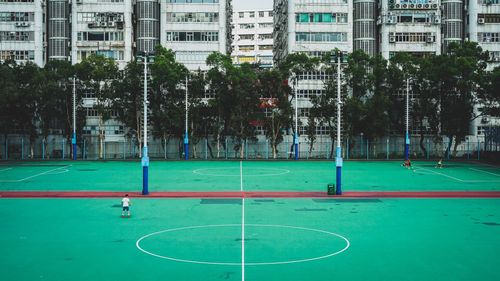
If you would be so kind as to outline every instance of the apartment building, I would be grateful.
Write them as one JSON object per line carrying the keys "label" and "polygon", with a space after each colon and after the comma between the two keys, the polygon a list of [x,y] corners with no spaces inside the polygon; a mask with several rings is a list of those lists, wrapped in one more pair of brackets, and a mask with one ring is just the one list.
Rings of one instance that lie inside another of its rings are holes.
{"label": "apartment building", "polygon": [[230,28],[231,14],[231,4],[230,0],[165,0],[161,3],[160,22],[160,44],[175,51],[177,61],[184,64],[190,71],[203,70],[208,69],[205,62],[207,57],[213,52],[229,53],[231,44]]}
{"label": "apartment building", "polygon": [[46,28],[45,24],[46,2],[41,0],[0,0],[0,61],[12,59],[20,63],[30,61],[42,66],[46,60],[46,40],[45,38]]}
{"label": "apartment building", "polygon": [[231,55],[234,64],[249,63],[254,63],[258,64],[262,67],[271,67],[273,64],[273,10],[242,10],[240,11],[234,11],[232,19],[232,51]]}
{"label": "apartment building", "polygon": [[[289,53],[302,52],[314,57],[321,57],[332,50],[337,48],[345,53],[351,53],[353,49],[353,2],[346,0],[276,0],[274,4],[275,17],[274,22],[274,61],[279,64]],[[317,71],[302,73],[291,79],[293,89],[297,94],[297,102],[299,121],[298,131],[299,136],[305,135],[307,120],[312,105],[310,101],[311,96],[323,94],[325,81],[330,79],[330,74],[317,69]],[[328,137],[328,127],[316,126],[316,135]],[[305,141],[301,137],[301,142]]]}

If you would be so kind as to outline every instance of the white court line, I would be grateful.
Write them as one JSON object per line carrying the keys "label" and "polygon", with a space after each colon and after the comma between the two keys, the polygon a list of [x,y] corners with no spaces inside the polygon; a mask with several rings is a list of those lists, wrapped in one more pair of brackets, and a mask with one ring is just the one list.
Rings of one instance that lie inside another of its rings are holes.
{"label": "white court line", "polygon": [[459,179],[455,177],[454,177],[441,173],[428,169],[420,167],[421,170],[424,170],[429,171],[435,174],[441,175],[455,180],[458,181],[462,182],[466,182],[466,181]]}
{"label": "white court line", "polygon": [[471,170],[482,172],[496,176],[500,176],[500,174],[498,174],[482,170],[473,168],[468,168]]}
{"label": "white court line", "polygon": [[242,161],[240,161],[240,190],[242,193],[242,222],[241,227],[242,235],[241,233],[242,240],[241,238],[242,244],[242,256],[241,261],[242,259],[241,265],[242,275],[242,279],[240,280],[244,281],[245,279],[245,243],[244,245],[245,237],[245,199],[243,193],[243,178]]}
{"label": "white court line", "polygon": [[6,169],[1,169],[0,172],[7,171],[7,170],[11,170],[13,168],[4,168]]}
{"label": "white court line", "polygon": [[70,167],[72,165],[66,165],[68,166],[64,166],[53,169],[43,172],[21,179],[17,180],[0,180],[0,182],[21,182],[26,180],[29,179],[46,174],[57,170]]}

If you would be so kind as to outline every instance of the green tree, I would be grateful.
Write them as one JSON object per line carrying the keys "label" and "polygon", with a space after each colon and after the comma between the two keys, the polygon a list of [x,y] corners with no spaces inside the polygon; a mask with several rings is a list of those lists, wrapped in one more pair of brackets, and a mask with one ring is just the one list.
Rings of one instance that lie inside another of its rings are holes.
{"label": "green tree", "polygon": [[118,68],[116,62],[112,59],[99,55],[92,55],[75,65],[76,74],[78,79],[83,83],[84,90],[92,92],[96,98],[96,102],[93,107],[97,110],[99,121],[99,158],[103,158],[103,148],[105,135],[104,130],[104,122],[110,118],[111,99],[114,95],[115,87],[115,82],[114,82],[118,75]]}
{"label": "green tree", "polygon": [[484,78],[488,53],[483,51],[477,43],[473,42],[465,42],[461,44],[454,43],[450,45],[444,57],[439,74],[441,81],[439,90],[440,98],[441,132],[448,137],[449,142],[445,153],[451,153],[451,146],[454,140],[453,155],[456,155],[458,145],[465,140],[465,138],[469,133],[470,122],[475,118],[474,113],[474,104],[478,103],[477,93],[484,89]]}
{"label": "green tree", "polygon": [[186,67],[175,60],[175,53],[171,50],[158,46],[155,50],[154,63],[151,64],[151,99],[150,107],[152,111],[151,119],[153,128],[153,137],[160,138],[167,143],[173,136],[177,141],[179,157],[182,156],[183,147],[182,142],[184,131],[185,110],[184,106],[185,88],[184,88],[186,76],[188,75],[188,71]]}
{"label": "green tree", "polygon": [[278,146],[283,140],[283,133],[285,129],[290,127],[290,118],[292,115],[292,107],[289,99],[290,91],[290,87],[285,82],[287,78],[283,73],[275,69],[258,71],[258,89],[261,100],[262,98],[261,107],[264,112],[263,123],[266,135],[270,142],[273,158],[276,159],[278,154]]}

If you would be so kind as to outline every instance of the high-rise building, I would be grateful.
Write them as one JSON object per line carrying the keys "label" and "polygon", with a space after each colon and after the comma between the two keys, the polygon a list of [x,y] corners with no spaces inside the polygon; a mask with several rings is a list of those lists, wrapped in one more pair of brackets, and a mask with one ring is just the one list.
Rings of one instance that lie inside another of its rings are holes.
{"label": "high-rise building", "polygon": [[175,51],[177,61],[184,64],[188,69],[192,71],[200,69],[207,70],[206,59],[212,52],[230,53],[230,27],[231,11],[230,0],[166,0],[166,3],[161,3],[160,28],[160,42],[164,46]]}
{"label": "high-rise building", "polygon": [[205,62],[208,55],[215,51],[229,54],[231,46],[230,26],[231,12],[231,0],[22,0],[0,0],[0,60],[13,59],[19,62],[32,61],[42,66],[49,60],[69,60],[74,64],[93,54],[100,54],[116,60],[121,69],[138,53],[153,52],[155,47],[160,44],[175,51],[178,61],[186,65],[190,70],[207,69]]}
{"label": "high-rise building", "polygon": [[237,64],[244,63],[255,63],[260,65],[263,67],[268,67],[272,66],[273,58],[273,10],[242,10],[233,12],[232,45],[232,55],[233,63]]}
{"label": "high-rise building", "polygon": [[46,29],[45,22],[46,2],[41,0],[0,0],[0,61],[12,59],[18,62],[24,62],[31,61],[39,65],[44,65],[46,58],[46,41],[45,37]]}
{"label": "high-rise building", "polygon": [[[127,62],[131,60],[133,56],[133,47],[132,4],[132,0],[111,1],[109,0],[73,0],[71,18],[72,25],[71,32],[71,60],[73,64],[77,63],[84,59],[92,54],[100,54],[106,57],[115,59],[118,63],[119,67],[123,68]],[[49,48],[51,47],[49,41]]]}
{"label": "high-rise building", "polygon": [[[274,5],[275,16],[274,21],[274,57],[275,63],[279,63],[289,54],[298,52],[305,53],[313,57],[322,57],[327,53],[335,49],[348,53],[353,51],[353,2],[346,0],[275,0]],[[323,94],[325,87],[325,81],[330,79],[330,74],[319,69],[315,71],[303,73],[291,78],[293,89],[296,93],[299,122],[298,130],[299,136],[305,134],[307,121],[311,106],[311,97]],[[328,128],[323,126],[316,126],[316,134],[325,136],[329,134]]]}

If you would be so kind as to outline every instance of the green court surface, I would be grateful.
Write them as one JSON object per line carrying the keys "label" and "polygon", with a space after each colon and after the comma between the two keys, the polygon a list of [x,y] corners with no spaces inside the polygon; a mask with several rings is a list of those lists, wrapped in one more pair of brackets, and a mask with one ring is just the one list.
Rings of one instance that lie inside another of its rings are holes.
{"label": "green court surface", "polygon": [[[380,162],[346,161],[343,168],[343,189],[347,191],[500,191],[500,168],[473,162],[455,162],[445,163],[445,169],[435,169],[435,162],[414,161],[414,167],[410,170],[401,167],[399,162],[394,161]],[[142,184],[142,169],[139,162],[118,162],[69,161],[63,162],[47,161],[45,162],[8,162],[0,165],[0,191],[140,191]],[[149,191],[240,191],[240,161],[221,161],[217,162],[203,161],[152,161],[150,166],[149,181]],[[243,180],[246,191],[325,191],[327,183],[335,183],[335,169],[333,161],[242,161]]]}
{"label": "green court surface", "polygon": [[[409,280],[500,280],[500,199],[243,199],[146,199],[132,198],[132,218],[121,218],[120,198],[92,199],[5,199],[0,199],[0,279],[4,281],[45,280],[56,281],[123,280],[146,281],[162,280],[191,281],[244,280],[255,280],[272,281],[377,280],[394,281]],[[244,216],[244,236],[241,228]]]}

